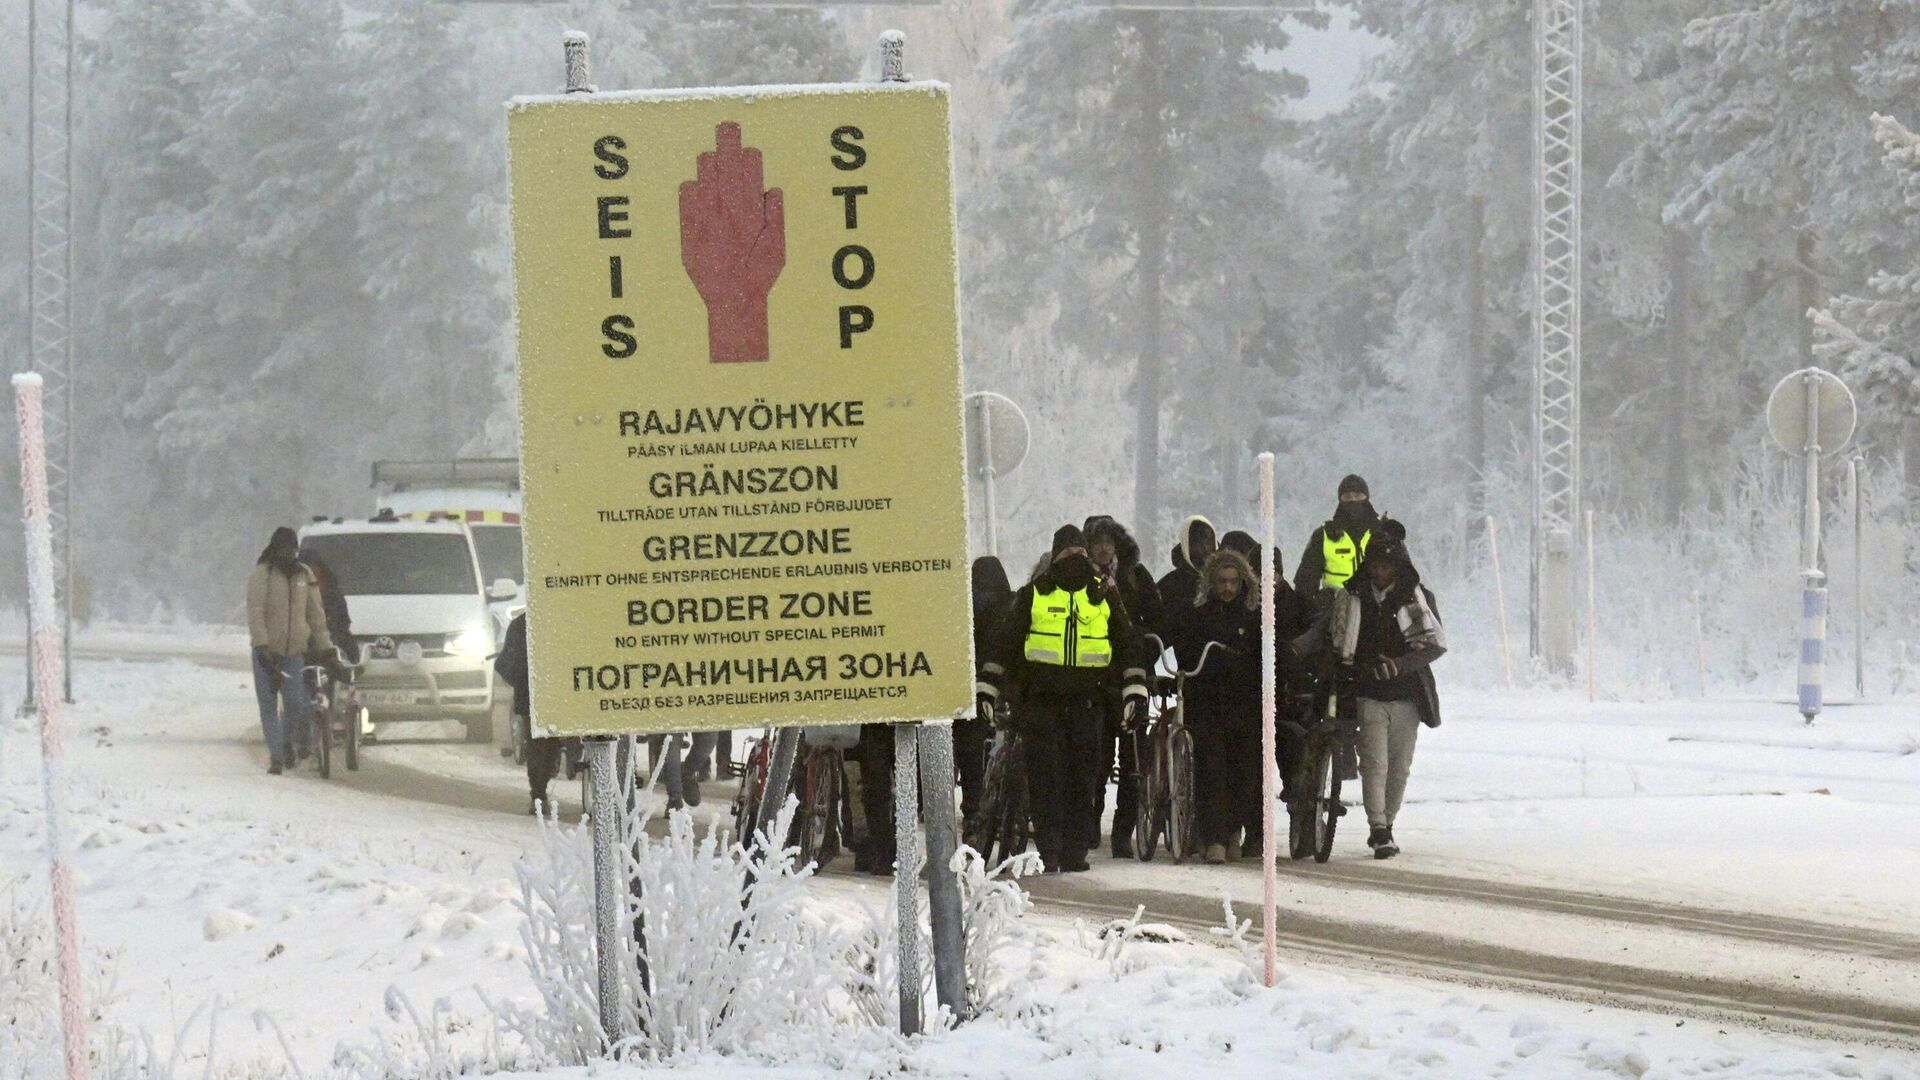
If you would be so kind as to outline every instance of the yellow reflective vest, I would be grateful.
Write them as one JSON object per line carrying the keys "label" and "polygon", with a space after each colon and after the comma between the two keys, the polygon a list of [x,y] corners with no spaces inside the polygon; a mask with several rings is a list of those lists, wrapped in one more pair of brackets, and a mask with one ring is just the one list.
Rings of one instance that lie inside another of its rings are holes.
{"label": "yellow reflective vest", "polygon": [[1341,531],[1338,540],[1334,538],[1333,529],[1329,527],[1322,530],[1324,566],[1322,577],[1323,586],[1335,589],[1342,588],[1355,572],[1360,558],[1364,556],[1370,541],[1371,530],[1361,533],[1356,544],[1352,532]]}
{"label": "yellow reflective vest", "polygon": [[1069,591],[1059,588],[1043,593],[1036,588],[1033,594],[1024,654],[1027,661],[1066,667],[1103,668],[1112,664],[1113,652],[1109,634],[1111,610],[1108,601],[1094,598],[1103,588],[1097,579],[1092,590]]}

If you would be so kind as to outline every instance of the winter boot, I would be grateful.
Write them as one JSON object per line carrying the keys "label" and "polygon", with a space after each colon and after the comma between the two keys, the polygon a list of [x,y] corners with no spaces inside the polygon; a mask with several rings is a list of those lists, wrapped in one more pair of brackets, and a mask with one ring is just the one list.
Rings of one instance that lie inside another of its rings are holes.
{"label": "winter boot", "polygon": [[1207,845],[1204,856],[1205,862],[1209,865],[1220,865],[1226,863],[1226,850],[1225,845],[1217,843]]}
{"label": "winter boot", "polygon": [[1379,859],[1386,859],[1391,858],[1399,854],[1400,850],[1392,835],[1390,828],[1378,830],[1380,842],[1374,845],[1374,858]]}
{"label": "winter boot", "polygon": [[1129,860],[1134,858],[1134,852],[1131,837],[1128,833],[1116,831],[1113,835],[1111,845],[1112,857],[1116,860]]}

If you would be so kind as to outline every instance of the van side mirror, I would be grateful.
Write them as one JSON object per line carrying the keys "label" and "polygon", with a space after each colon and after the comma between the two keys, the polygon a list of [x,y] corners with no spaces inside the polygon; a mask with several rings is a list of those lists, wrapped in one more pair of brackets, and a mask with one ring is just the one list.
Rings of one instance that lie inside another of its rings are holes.
{"label": "van side mirror", "polygon": [[504,601],[515,599],[519,594],[519,585],[511,579],[501,578],[494,581],[488,592],[489,600]]}

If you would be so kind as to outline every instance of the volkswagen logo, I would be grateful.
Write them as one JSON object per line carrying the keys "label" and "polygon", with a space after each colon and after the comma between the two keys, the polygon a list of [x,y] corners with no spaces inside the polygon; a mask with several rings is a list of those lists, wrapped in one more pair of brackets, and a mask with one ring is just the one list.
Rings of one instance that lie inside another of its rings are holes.
{"label": "volkswagen logo", "polygon": [[396,655],[397,648],[395,640],[389,636],[383,636],[374,640],[369,647],[371,657],[378,659],[393,659]]}

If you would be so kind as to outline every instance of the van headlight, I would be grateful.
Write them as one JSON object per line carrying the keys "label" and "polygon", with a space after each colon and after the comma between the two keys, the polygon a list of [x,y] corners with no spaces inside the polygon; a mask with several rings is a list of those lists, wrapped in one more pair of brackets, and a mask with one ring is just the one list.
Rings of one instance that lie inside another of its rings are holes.
{"label": "van headlight", "polygon": [[446,652],[451,655],[476,658],[484,658],[492,651],[493,637],[486,627],[471,627],[449,636],[446,643]]}

